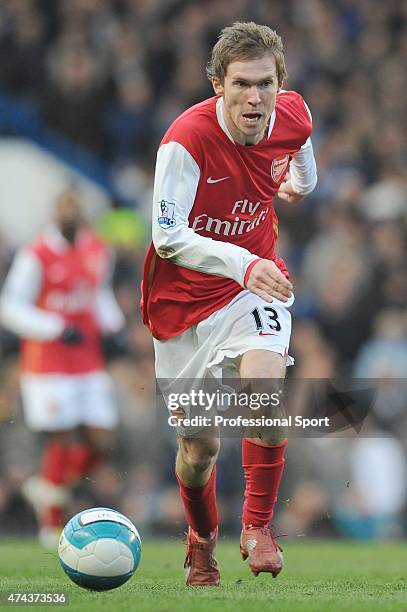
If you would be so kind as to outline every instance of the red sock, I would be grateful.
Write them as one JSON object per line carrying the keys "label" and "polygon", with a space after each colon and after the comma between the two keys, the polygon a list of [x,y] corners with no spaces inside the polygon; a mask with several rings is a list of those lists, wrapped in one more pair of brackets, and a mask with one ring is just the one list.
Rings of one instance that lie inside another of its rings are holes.
{"label": "red sock", "polygon": [[[57,486],[63,486],[65,483],[65,472],[67,460],[68,447],[65,443],[58,441],[52,441],[44,448],[40,469],[40,474],[43,479]],[[41,518],[41,525],[51,527],[59,527],[65,524],[66,518],[63,507],[57,505],[53,505],[46,508],[44,515]]]}
{"label": "red sock", "polygon": [[60,506],[51,506],[46,509],[44,514],[41,518],[41,525],[48,527],[61,527],[65,524],[66,520],[66,515],[64,509]]}
{"label": "red sock", "polygon": [[49,443],[44,449],[41,463],[40,472],[41,477],[56,485],[60,485],[64,484],[65,478],[65,471],[68,449],[67,445],[59,441],[54,441]]}
{"label": "red sock", "polygon": [[244,526],[252,525],[258,527],[267,525],[272,517],[285,462],[284,457],[287,440],[272,446],[261,446],[244,437],[242,443],[242,463],[246,482],[245,499],[243,507],[242,522]]}
{"label": "red sock", "polygon": [[90,473],[99,463],[101,459],[101,453],[100,453],[88,445],[81,443],[74,443],[69,446],[68,450],[66,470],[66,476],[67,482],[71,482],[80,478]]}
{"label": "red sock", "polygon": [[215,530],[218,524],[218,514],[216,500],[216,467],[215,465],[207,483],[200,487],[190,487],[185,485],[176,474],[187,521],[190,527],[199,535],[205,537]]}

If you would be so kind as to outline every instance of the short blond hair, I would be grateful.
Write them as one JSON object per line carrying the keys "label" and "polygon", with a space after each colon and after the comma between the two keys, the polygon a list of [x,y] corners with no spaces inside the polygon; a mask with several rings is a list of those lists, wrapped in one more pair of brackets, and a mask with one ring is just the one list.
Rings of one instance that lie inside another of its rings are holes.
{"label": "short blond hair", "polygon": [[283,44],[281,38],[276,31],[265,25],[259,25],[253,22],[235,22],[235,23],[222,29],[218,39],[212,50],[211,57],[206,70],[209,80],[216,76],[222,84],[227,71],[228,65],[234,61],[242,61],[256,59],[262,57],[265,53],[270,53],[274,56],[276,63],[277,75],[279,84],[281,84],[287,75],[285,64]]}

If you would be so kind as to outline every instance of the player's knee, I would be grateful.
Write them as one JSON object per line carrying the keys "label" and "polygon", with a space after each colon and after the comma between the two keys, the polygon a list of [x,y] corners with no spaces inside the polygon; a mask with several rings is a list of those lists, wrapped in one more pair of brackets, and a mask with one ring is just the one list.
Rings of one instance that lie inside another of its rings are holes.
{"label": "player's knee", "polygon": [[270,431],[259,432],[259,439],[262,444],[268,446],[272,446],[277,445],[283,442],[286,438],[286,431],[282,428],[278,428],[277,431],[270,432]]}
{"label": "player's knee", "polygon": [[47,438],[49,442],[56,442],[64,444],[70,442],[71,433],[73,433],[70,431],[58,431],[54,432],[47,432]]}
{"label": "player's knee", "polygon": [[84,435],[86,442],[92,450],[102,455],[108,454],[112,446],[113,438],[112,431],[106,429],[92,428],[89,427],[84,429]]}
{"label": "player's knee", "polygon": [[181,438],[179,442],[180,452],[185,463],[196,472],[205,472],[210,466],[215,464],[218,456],[220,445],[219,439],[215,438],[207,439],[191,439]]}

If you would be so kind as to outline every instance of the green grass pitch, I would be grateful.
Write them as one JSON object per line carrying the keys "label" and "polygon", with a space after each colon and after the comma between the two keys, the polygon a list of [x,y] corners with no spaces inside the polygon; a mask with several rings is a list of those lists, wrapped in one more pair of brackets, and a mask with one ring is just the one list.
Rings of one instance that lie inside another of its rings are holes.
{"label": "green grass pitch", "polygon": [[221,539],[217,550],[222,572],[222,586],[217,589],[189,589],[184,586],[182,566],[184,553],[182,544],[175,540],[145,540],[143,544],[142,561],[134,577],[121,588],[106,593],[96,593],[83,590],[71,583],[62,571],[56,554],[47,552],[34,542],[25,540],[0,540],[0,591],[36,592],[66,591],[70,598],[68,606],[19,606],[20,610],[25,607],[40,609],[58,609],[70,611],[105,611],[117,612],[133,610],[140,612],[226,612],[239,610],[262,612],[269,609],[277,612],[388,611],[407,611],[407,544],[361,544],[345,542],[323,542],[302,540],[284,543],[285,569],[276,580],[265,573],[254,579],[245,563],[241,561],[237,541]]}

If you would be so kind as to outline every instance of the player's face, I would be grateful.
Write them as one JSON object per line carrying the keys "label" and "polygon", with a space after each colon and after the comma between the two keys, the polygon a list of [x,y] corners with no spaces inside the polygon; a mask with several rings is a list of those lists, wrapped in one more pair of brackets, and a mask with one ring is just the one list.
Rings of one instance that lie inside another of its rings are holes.
{"label": "player's face", "polygon": [[67,191],[60,195],[56,203],[55,220],[63,235],[69,242],[73,243],[75,239],[78,230],[82,222],[82,215],[79,201],[76,195],[73,192]]}
{"label": "player's face", "polygon": [[262,140],[268,125],[270,117],[275,107],[277,91],[280,85],[278,81],[275,59],[271,53],[267,53],[260,58],[246,61],[234,61],[228,65],[223,84],[215,77],[212,82],[216,93],[224,97],[224,116],[226,124],[235,142],[242,144],[256,144]]}

